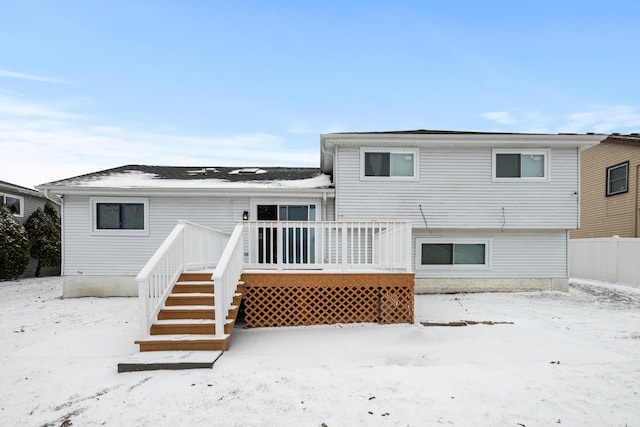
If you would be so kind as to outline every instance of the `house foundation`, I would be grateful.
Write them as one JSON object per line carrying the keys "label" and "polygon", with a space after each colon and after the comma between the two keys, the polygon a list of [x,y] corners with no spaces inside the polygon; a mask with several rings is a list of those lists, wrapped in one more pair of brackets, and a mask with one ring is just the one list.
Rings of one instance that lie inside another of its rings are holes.
{"label": "house foundation", "polygon": [[568,292],[568,278],[415,278],[415,294],[422,294],[462,293],[471,292],[515,292],[538,291],[557,291]]}
{"label": "house foundation", "polygon": [[77,276],[63,276],[63,298],[90,297],[133,297],[138,296],[138,287],[134,276],[91,276],[79,275]]}

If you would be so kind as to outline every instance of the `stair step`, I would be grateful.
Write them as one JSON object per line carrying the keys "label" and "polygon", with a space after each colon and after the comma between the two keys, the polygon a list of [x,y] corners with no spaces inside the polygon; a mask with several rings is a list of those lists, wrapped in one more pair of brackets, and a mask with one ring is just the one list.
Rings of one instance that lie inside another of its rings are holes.
{"label": "stair step", "polygon": [[211,280],[213,271],[210,271],[206,272],[192,272],[182,273],[178,280],[179,281],[204,281]]}
{"label": "stair step", "polygon": [[[215,334],[216,327],[214,319],[168,319],[166,320],[158,320],[151,326],[150,333],[152,335],[165,335],[188,334],[208,335]],[[230,334],[235,324],[235,319],[226,319],[224,328],[226,333]]]}
{"label": "stair step", "polygon": [[196,305],[194,306],[164,306],[158,314],[158,320],[179,319],[215,319],[215,311],[212,305]]}
{"label": "stair step", "polygon": [[173,294],[182,293],[214,293],[214,285],[212,281],[188,281],[186,282],[177,282],[174,286],[172,292]]}
{"label": "stair step", "polygon": [[165,302],[165,306],[190,305],[214,305],[215,302],[213,293],[171,293]]}
{"label": "stair step", "polygon": [[118,373],[127,372],[157,370],[209,369],[213,368],[213,365],[222,354],[222,351],[156,351],[152,352],[141,352],[133,354],[118,364]]}
{"label": "stair step", "polygon": [[144,339],[136,340],[135,343],[140,345],[140,351],[164,351],[187,350],[227,350],[230,338],[230,334],[224,334],[222,338],[219,338],[214,335],[184,334],[177,334],[173,335],[160,335],[150,336]]}
{"label": "stair step", "polygon": [[[215,319],[215,310],[213,306],[209,305],[175,305],[173,306],[163,306],[158,315],[158,320],[181,319]],[[240,305],[234,304],[230,308],[227,318],[236,318],[239,306]]]}

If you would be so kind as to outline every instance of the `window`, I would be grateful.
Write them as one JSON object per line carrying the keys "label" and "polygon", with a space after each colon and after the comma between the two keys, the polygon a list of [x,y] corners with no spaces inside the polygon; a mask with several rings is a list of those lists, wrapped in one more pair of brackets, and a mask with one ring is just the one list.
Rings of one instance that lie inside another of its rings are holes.
{"label": "window", "polygon": [[486,240],[476,241],[453,239],[446,240],[436,239],[416,239],[416,269],[427,269],[456,268],[479,269],[489,268],[490,262],[489,258],[490,242]]}
{"label": "window", "polygon": [[417,169],[418,149],[407,149],[361,148],[361,178],[366,179],[387,178],[405,180],[412,180],[417,179]]}
{"label": "window", "polygon": [[548,168],[549,150],[496,150],[493,150],[493,177],[494,181],[527,180],[537,180],[548,181]]}
{"label": "window", "polygon": [[606,195],[610,196],[618,194],[625,193],[628,191],[628,170],[629,162],[624,163],[620,164],[607,168],[607,191]]}
{"label": "window", "polygon": [[4,194],[0,193],[0,206],[6,205],[13,214],[18,217],[22,217],[24,214],[23,209],[24,203],[24,199],[21,197],[9,194]]}
{"label": "window", "polygon": [[91,198],[93,221],[93,228],[92,230],[94,234],[130,235],[148,235],[148,203],[147,199],[139,198]]}

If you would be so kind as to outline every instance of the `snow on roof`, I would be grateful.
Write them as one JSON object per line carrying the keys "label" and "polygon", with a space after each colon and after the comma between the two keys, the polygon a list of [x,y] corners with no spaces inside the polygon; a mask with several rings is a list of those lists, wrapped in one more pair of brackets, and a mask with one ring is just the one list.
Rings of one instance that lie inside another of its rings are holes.
{"label": "snow on roof", "polygon": [[271,171],[255,168],[185,168],[136,166],[138,167],[124,167],[47,184],[44,186],[69,187],[121,188],[198,188],[202,189],[257,188],[282,188],[301,189],[322,188],[331,187],[331,177],[321,173],[316,169],[308,168],[273,168],[270,179],[265,176]]}

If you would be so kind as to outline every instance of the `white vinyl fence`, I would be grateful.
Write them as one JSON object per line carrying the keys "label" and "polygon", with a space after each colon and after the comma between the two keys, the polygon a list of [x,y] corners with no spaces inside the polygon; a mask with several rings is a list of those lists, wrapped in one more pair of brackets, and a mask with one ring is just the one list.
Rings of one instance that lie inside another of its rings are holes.
{"label": "white vinyl fence", "polygon": [[575,278],[603,281],[614,283],[624,283],[640,287],[640,238],[621,238],[617,236],[609,238],[575,239],[571,239],[569,245],[569,276]]}

